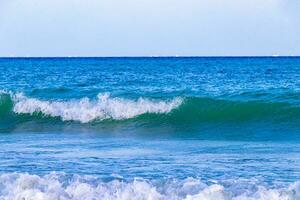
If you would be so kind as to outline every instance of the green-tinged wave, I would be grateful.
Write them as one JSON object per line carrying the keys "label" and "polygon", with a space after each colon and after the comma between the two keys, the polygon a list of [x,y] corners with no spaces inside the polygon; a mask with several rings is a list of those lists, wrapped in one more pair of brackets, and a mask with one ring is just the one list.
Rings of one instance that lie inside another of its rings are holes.
{"label": "green-tinged wave", "polygon": [[40,119],[53,121],[54,119],[69,123],[73,121],[79,123],[99,123],[116,122],[121,123],[125,121],[132,121],[145,123],[149,123],[153,122],[165,124],[183,124],[207,122],[212,123],[232,122],[237,123],[250,121],[255,122],[264,122],[264,121],[277,123],[284,122],[297,122],[300,118],[300,107],[286,103],[255,101],[236,101],[222,100],[210,98],[186,97],[175,98],[170,100],[154,100],[143,98],[136,100],[131,100],[119,98],[113,98],[106,94],[98,96],[97,100],[92,100],[85,98],[79,100],[59,101],[45,101],[28,97],[21,95],[2,94],[0,98],[0,113],[1,121],[14,120],[22,121],[22,119],[31,120],[35,120]]}

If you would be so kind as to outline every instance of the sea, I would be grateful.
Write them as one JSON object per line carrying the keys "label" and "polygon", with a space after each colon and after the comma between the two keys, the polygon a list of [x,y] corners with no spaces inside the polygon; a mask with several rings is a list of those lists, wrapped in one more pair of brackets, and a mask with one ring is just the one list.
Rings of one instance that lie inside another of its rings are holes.
{"label": "sea", "polygon": [[0,58],[0,200],[153,200],[300,200],[300,57],[109,57],[74,58]]}

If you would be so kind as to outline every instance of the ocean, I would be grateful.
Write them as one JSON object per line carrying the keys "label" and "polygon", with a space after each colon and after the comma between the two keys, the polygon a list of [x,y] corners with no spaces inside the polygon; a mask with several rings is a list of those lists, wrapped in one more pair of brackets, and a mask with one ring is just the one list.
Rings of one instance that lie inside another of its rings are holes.
{"label": "ocean", "polygon": [[206,200],[300,200],[300,57],[119,57],[117,58],[0,58],[0,200],[83,200],[113,199],[132,200],[136,199],[163,200],[195,199]]}

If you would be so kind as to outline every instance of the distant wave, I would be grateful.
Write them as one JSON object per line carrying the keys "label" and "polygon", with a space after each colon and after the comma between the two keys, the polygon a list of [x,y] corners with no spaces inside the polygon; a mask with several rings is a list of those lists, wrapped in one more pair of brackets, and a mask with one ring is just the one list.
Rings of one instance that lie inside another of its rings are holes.
{"label": "distant wave", "polygon": [[129,182],[124,182],[117,179],[108,182],[104,182],[92,176],[68,176],[64,174],[53,173],[43,176],[14,173],[8,173],[0,175],[0,199],[19,199],[34,200],[41,199],[54,200],[58,199],[71,200],[95,200],[102,199],[107,200],[111,199],[118,200],[139,200],[143,199],[162,200],[178,200],[182,199],[187,200],[261,200],[296,200],[300,199],[300,183],[296,182],[286,187],[280,187],[273,189],[267,188],[262,185],[257,185],[251,181],[242,183],[238,180],[232,181],[228,180],[226,186],[220,183],[213,183],[208,185],[197,179],[192,178],[188,178],[184,180],[172,180],[161,183],[153,181],[149,181],[139,178]]}
{"label": "distant wave", "polygon": [[103,120],[107,119],[122,120],[132,118],[147,113],[155,113],[159,114],[164,113],[168,113],[179,106],[184,101],[180,98],[174,98],[173,100],[165,101],[152,100],[140,97],[138,100],[132,100],[120,98],[114,98],[107,94],[99,94],[95,100],[92,100],[88,98],[83,98],[78,100],[60,101],[46,101],[27,97],[20,93],[15,94],[10,94],[13,106],[13,112],[19,114],[28,114],[32,115],[40,112],[43,116],[60,117],[64,121],[78,121],[85,123],[97,120]]}
{"label": "distant wave", "polygon": [[82,123],[97,122],[101,122],[105,120],[114,120],[118,121],[132,119],[141,120],[145,122],[153,122],[169,124],[178,124],[208,122],[216,123],[223,122],[245,122],[249,121],[260,122],[264,121],[273,122],[299,122],[300,118],[300,106],[281,102],[253,101],[235,101],[210,98],[190,97],[177,97],[167,100],[152,99],[141,97],[135,100],[115,97],[112,97],[108,94],[98,94],[97,98],[93,99],[87,98],[68,100],[43,100],[26,96],[21,93],[13,93],[7,92],[0,94],[0,116],[11,113],[20,117],[26,115],[35,118],[55,117],[59,118],[63,121],[77,121]]}

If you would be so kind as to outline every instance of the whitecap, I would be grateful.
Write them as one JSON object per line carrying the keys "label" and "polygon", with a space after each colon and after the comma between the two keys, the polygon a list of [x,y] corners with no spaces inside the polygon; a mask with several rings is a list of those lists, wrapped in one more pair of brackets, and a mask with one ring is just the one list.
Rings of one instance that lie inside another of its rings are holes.
{"label": "whitecap", "polygon": [[88,98],[84,98],[76,100],[60,101],[49,101],[32,98],[27,97],[21,93],[18,93],[11,96],[14,102],[13,111],[18,114],[28,114],[41,113],[46,116],[59,117],[65,121],[71,120],[86,123],[96,120],[103,120],[107,119],[122,120],[136,117],[143,114],[150,113],[162,114],[170,112],[181,105],[184,99],[178,97],[171,100],[155,100],[144,98],[140,98],[135,100],[113,97],[106,93],[104,94],[98,94],[97,99],[93,100]]}

